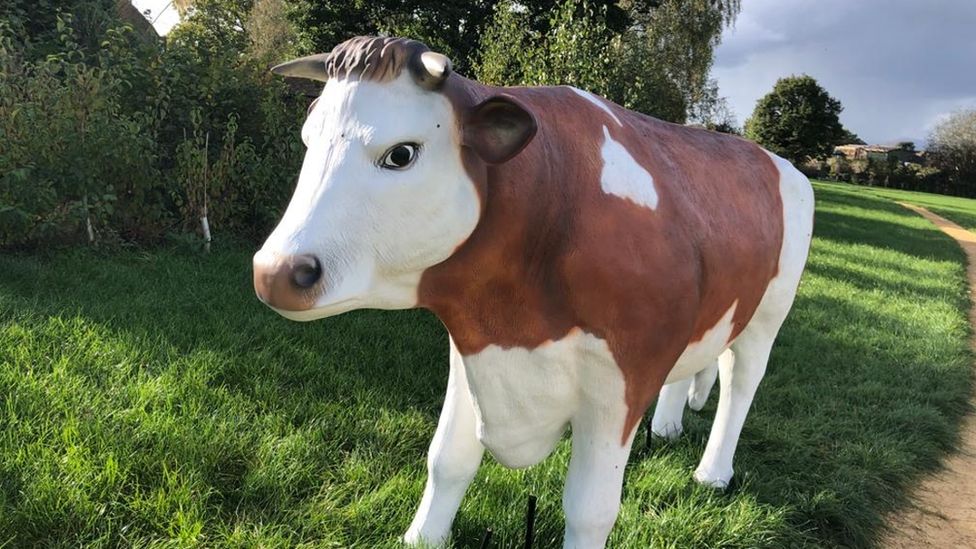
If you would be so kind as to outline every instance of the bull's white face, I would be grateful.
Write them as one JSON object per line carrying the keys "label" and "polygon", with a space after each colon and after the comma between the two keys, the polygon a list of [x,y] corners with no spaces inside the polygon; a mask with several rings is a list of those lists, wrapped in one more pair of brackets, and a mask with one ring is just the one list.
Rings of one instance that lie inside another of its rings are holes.
{"label": "bull's white face", "polygon": [[446,259],[474,230],[481,209],[478,194],[461,161],[460,131],[451,104],[443,94],[422,89],[405,71],[396,79],[385,83],[331,79],[310,112],[301,134],[307,151],[294,195],[281,221],[254,258],[256,277],[259,268],[271,268],[298,256],[316,258],[322,274],[315,286],[299,290],[305,306],[292,308],[267,299],[269,304],[288,318],[307,321],[359,308],[405,309],[417,304],[417,289],[423,270]]}

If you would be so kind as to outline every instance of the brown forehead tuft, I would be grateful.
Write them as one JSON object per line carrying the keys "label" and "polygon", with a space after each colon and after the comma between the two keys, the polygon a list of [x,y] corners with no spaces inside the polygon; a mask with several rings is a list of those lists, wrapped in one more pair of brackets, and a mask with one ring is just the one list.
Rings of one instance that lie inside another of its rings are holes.
{"label": "brown forehead tuft", "polygon": [[403,69],[413,63],[417,63],[420,54],[430,50],[426,45],[418,41],[402,38],[361,36],[349,39],[336,46],[329,54],[325,63],[329,79],[366,80],[380,82],[390,81],[399,76]]}

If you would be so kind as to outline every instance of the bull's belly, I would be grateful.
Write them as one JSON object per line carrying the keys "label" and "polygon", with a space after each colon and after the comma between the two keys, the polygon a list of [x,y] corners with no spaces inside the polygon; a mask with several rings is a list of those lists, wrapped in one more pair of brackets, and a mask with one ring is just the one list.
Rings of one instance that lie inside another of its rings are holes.
{"label": "bull's belly", "polygon": [[671,383],[689,378],[713,364],[718,357],[729,347],[733,328],[733,318],[736,302],[731,307],[715,325],[705,333],[701,339],[688,345],[678,359],[666,378],[665,383]]}
{"label": "bull's belly", "polygon": [[509,467],[526,467],[536,464],[550,454],[570,423],[581,414],[601,413],[611,417],[619,414],[621,427],[626,413],[624,378],[604,340],[574,329],[564,338],[532,349],[516,348],[506,349],[493,345],[476,354],[463,357],[464,369],[478,421],[477,434],[480,441],[499,462]]}
{"label": "bull's belly", "polygon": [[[609,421],[607,428],[622,429],[627,412],[623,374],[604,340],[574,329],[565,337],[532,349],[489,346],[480,352],[463,357],[463,365],[477,420],[477,435],[480,441],[499,462],[510,467],[526,467],[536,464],[550,454],[570,423],[584,415],[619,419],[619,424]],[[667,377],[667,383],[687,378],[707,367],[728,347],[732,329],[733,305],[720,321],[698,341],[689,344]]]}

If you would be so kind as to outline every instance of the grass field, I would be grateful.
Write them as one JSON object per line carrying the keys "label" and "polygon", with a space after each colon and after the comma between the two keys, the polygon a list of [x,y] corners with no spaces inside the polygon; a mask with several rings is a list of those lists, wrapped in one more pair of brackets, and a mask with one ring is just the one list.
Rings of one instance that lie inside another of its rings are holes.
{"label": "grass field", "polygon": [[855,186],[847,184],[823,183],[824,186],[833,186],[893,200],[899,202],[905,202],[924,207],[937,214],[953,221],[971,231],[976,231],[976,199],[949,196],[926,193],[874,187]]}
{"label": "grass field", "polygon": [[[219,250],[207,258],[174,251],[98,253],[83,250],[40,257],[0,256],[0,547],[206,546],[211,547],[390,547],[408,525],[423,486],[426,448],[435,426],[447,377],[447,335],[427,312],[358,312],[311,324],[294,324],[280,318],[253,298],[247,250]],[[817,185],[818,210],[813,251],[796,306],[779,339],[738,449],[734,485],[725,494],[698,487],[690,477],[704,446],[715,404],[686,416],[686,435],[675,443],[637,441],[627,474],[622,509],[610,547],[775,547],[870,546],[880,535],[885,512],[904,502],[906,490],[950,448],[973,386],[963,256],[957,246],[925,221],[882,198],[842,186]],[[496,547],[512,547],[520,539],[526,495],[539,495],[538,547],[557,547],[562,534],[560,499],[569,447],[565,440],[551,458],[529,470],[509,471],[487,458],[455,522],[456,546],[476,547],[485,526],[494,528]]]}

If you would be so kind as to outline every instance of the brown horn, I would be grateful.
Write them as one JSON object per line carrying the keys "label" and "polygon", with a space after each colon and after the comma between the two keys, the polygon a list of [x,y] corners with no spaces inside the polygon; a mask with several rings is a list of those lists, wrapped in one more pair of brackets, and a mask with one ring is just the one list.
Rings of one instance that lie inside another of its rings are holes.
{"label": "brown horn", "polygon": [[326,60],[330,54],[325,53],[321,53],[292,60],[278,65],[272,68],[271,72],[278,75],[288,77],[309,79],[324,82],[328,80],[328,74],[326,64]]}

